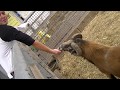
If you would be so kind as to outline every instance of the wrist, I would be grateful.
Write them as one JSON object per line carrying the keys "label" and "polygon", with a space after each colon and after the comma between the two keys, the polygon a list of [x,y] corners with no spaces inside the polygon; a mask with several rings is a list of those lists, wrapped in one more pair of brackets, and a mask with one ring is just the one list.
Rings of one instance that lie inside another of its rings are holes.
{"label": "wrist", "polygon": [[54,50],[52,49],[50,49],[50,53],[55,54]]}

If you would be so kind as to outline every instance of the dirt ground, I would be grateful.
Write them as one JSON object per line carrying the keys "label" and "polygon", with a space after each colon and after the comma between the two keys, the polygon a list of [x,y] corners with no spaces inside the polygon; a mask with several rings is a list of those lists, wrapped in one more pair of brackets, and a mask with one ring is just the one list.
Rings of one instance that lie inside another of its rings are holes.
{"label": "dirt ground", "polygon": [[[120,45],[120,12],[118,11],[107,11],[103,12],[99,12],[96,16],[85,28],[82,33],[84,39],[90,40],[92,41],[96,41],[97,43],[101,43],[105,45],[113,46]],[[74,56],[67,52],[65,52],[65,54],[62,60],[60,61],[61,65],[61,69],[60,73],[67,79],[108,79],[108,77],[104,74],[100,72],[98,68],[92,64],[88,62],[88,61],[81,57],[78,57]]]}

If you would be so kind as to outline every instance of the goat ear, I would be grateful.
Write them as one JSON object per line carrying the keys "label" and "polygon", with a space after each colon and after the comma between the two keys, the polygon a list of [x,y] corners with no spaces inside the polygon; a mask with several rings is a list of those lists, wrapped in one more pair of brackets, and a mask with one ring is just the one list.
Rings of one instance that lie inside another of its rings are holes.
{"label": "goat ear", "polygon": [[82,34],[78,33],[76,35],[75,33],[72,37],[72,39],[74,39],[78,38],[82,39]]}
{"label": "goat ear", "polygon": [[72,36],[72,40],[76,43],[79,43],[82,39],[82,35],[79,33],[76,34]]}

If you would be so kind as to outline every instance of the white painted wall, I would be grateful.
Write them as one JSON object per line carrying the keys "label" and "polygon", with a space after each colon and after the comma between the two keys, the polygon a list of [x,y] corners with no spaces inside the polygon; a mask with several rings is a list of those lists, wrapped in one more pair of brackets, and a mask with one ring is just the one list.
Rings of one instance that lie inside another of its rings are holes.
{"label": "white painted wall", "polygon": [[34,11],[17,11],[18,15],[19,14],[25,19]]}

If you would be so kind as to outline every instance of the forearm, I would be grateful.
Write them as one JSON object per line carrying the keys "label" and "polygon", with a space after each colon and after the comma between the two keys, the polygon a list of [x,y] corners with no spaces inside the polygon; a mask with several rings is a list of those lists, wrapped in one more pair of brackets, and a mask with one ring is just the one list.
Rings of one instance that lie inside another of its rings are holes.
{"label": "forearm", "polygon": [[33,46],[41,50],[49,53],[53,53],[52,49],[48,47],[40,42],[36,40],[35,41],[33,44]]}

